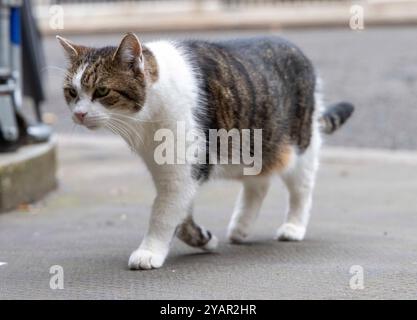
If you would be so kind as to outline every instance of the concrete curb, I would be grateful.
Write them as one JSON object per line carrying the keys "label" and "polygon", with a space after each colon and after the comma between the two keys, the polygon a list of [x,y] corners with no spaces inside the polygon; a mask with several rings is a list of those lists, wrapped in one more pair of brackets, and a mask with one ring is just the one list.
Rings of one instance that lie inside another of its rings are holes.
{"label": "concrete curb", "polygon": [[150,6],[138,3],[115,4],[102,7],[87,5],[63,5],[63,27],[55,24],[55,20],[50,17],[49,6],[37,7],[37,16],[40,28],[43,34],[47,35],[66,34],[80,34],[122,32],[130,31],[139,32],[162,32],[185,31],[220,30],[273,29],[311,27],[326,27],[333,26],[349,28],[349,23],[353,14],[352,5],[360,5],[364,10],[364,26],[417,24],[417,3],[409,0],[400,0],[393,3],[381,0],[375,1],[342,1],[338,3],[324,3],[267,5],[251,7],[239,7],[232,9],[225,8],[217,1],[203,1],[206,5],[197,6],[193,3],[178,1],[168,4]]}
{"label": "concrete curb", "polygon": [[39,144],[26,146],[21,148],[15,153],[10,153],[0,154],[0,212],[11,210],[22,204],[27,204],[39,200],[47,193],[55,188],[57,184],[55,173],[57,168],[56,159],[56,140],[52,138],[50,142]]}

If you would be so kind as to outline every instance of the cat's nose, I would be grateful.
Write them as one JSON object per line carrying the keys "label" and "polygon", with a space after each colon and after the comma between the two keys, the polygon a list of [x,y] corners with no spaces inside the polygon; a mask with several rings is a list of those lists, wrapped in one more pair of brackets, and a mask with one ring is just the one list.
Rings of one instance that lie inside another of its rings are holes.
{"label": "cat's nose", "polygon": [[74,112],[74,114],[81,123],[82,123],[84,119],[87,114],[87,112]]}

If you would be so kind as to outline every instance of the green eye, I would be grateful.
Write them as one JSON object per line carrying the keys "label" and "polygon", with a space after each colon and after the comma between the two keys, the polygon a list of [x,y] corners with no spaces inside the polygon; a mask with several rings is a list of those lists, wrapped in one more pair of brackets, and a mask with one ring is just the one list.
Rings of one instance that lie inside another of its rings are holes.
{"label": "green eye", "polygon": [[108,95],[110,91],[108,88],[104,87],[98,87],[95,91],[94,96],[97,98],[101,98]]}
{"label": "green eye", "polygon": [[78,97],[77,96],[77,91],[73,88],[69,88],[67,89],[69,94],[72,98]]}

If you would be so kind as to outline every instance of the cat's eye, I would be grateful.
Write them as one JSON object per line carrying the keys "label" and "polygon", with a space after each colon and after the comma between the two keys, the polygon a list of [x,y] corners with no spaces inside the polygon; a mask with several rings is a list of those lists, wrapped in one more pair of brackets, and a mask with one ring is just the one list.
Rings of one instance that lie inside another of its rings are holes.
{"label": "cat's eye", "polygon": [[94,95],[95,98],[100,98],[104,97],[108,95],[110,91],[108,88],[104,87],[99,87],[95,90]]}
{"label": "cat's eye", "polygon": [[72,98],[76,98],[77,96],[77,91],[73,88],[67,88],[67,90],[69,94]]}

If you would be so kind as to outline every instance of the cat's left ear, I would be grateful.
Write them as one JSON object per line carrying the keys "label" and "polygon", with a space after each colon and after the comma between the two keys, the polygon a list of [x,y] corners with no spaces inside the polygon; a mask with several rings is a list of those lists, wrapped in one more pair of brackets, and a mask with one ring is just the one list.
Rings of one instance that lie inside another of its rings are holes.
{"label": "cat's left ear", "polygon": [[129,67],[138,68],[143,71],[144,67],[144,62],[142,50],[142,46],[139,40],[136,35],[132,33],[129,33],[125,35],[115,53],[113,56],[113,60],[116,60],[121,63]]}

